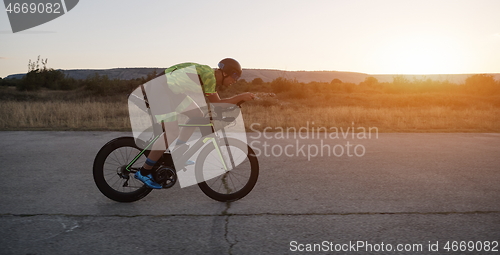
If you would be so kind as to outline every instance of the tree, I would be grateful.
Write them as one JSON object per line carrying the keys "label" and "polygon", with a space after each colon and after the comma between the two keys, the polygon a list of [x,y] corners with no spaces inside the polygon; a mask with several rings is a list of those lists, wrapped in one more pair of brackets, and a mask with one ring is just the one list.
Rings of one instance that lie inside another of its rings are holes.
{"label": "tree", "polygon": [[343,82],[339,79],[336,78],[332,80],[331,83],[333,85],[337,84],[341,84]]}
{"label": "tree", "polygon": [[396,85],[406,85],[410,84],[410,82],[405,76],[401,75],[398,75],[393,77],[393,84]]}
{"label": "tree", "polygon": [[92,92],[93,94],[102,96],[110,94],[113,90],[112,82],[111,81],[107,75],[100,76],[97,72],[92,76],[88,76],[84,83],[84,85],[85,89]]}
{"label": "tree", "polygon": [[158,77],[160,74],[164,74],[162,73],[158,73],[156,68],[152,72],[148,73],[146,77],[141,77],[140,80],[141,84],[143,84]]}
{"label": "tree", "polygon": [[301,87],[299,83],[296,79],[290,80],[292,79],[287,79],[283,77],[278,77],[271,82],[271,89],[272,87],[274,93],[278,93],[292,90],[297,89],[300,87]]}
{"label": "tree", "polygon": [[16,86],[23,80],[20,80],[16,78],[11,78],[7,79],[3,78],[4,79],[0,78],[0,86]]}
{"label": "tree", "polygon": [[[60,84],[64,82],[65,77],[63,72],[59,70],[55,70],[51,68],[47,68],[48,59],[40,59],[39,55],[36,62],[32,62],[30,58],[28,66],[28,72],[23,78],[21,82],[17,84],[16,88],[19,90],[38,90],[43,87],[51,89],[60,89]],[[41,61],[42,66],[39,65]]]}
{"label": "tree", "polygon": [[500,87],[498,83],[494,79],[493,75],[485,74],[476,74],[467,78],[465,82],[465,86],[469,91],[473,93],[488,94],[499,93],[500,91]]}
{"label": "tree", "polygon": [[261,85],[263,82],[264,81],[260,78],[256,78],[254,79],[253,79],[251,83],[253,84],[251,85]]}
{"label": "tree", "polygon": [[361,86],[365,86],[372,87],[378,84],[378,80],[374,77],[369,76],[371,77],[366,77],[364,81],[360,83]]}

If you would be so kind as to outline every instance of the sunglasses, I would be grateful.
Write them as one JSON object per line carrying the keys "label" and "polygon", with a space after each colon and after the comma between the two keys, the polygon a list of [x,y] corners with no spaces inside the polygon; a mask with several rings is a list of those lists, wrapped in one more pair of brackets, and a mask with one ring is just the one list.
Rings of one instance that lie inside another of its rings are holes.
{"label": "sunglasses", "polygon": [[240,77],[241,76],[236,73],[231,74],[233,75],[229,75],[235,80],[233,81],[237,81]]}

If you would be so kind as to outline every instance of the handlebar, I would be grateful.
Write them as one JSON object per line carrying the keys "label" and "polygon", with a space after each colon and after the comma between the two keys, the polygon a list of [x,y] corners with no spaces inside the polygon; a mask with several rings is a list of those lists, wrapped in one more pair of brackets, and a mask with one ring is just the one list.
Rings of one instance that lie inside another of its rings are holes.
{"label": "handlebar", "polygon": [[214,112],[217,113],[227,112],[235,110],[237,107],[240,108],[241,108],[241,105],[247,101],[241,100],[236,105],[232,105],[228,107],[219,106],[215,106],[214,108]]}

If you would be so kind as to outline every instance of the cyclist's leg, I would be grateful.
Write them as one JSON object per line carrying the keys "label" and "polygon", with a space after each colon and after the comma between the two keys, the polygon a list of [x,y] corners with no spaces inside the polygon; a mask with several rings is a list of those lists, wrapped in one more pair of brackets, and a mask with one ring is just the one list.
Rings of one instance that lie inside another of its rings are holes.
{"label": "cyclist's leg", "polygon": [[164,122],[165,131],[158,140],[154,143],[150,153],[149,152],[148,159],[151,164],[144,163],[143,167],[146,169],[152,169],[155,162],[159,160],[165,151],[172,143],[173,139],[167,139],[167,137],[173,138],[178,136],[179,132],[177,131],[179,130],[178,125],[176,120],[172,122]]}
{"label": "cyclist's leg", "polygon": [[177,121],[173,121],[169,122],[162,122],[165,131],[156,141],[153,145],[151,150],[144,164],[139,171],[135,173],[135,178],[141,181],[151,188],[156,189],[161,189],[162,185],[156,182],[153,177],[153,167],[156,163],[162,156],[165,151],[168,147],[171,142],[168,141],[173,141],[174,139],[167,139],[167,137],[174,137],[178,135],[178,126]]}
{"label": "cyclist's leg", "polygon": [[151,151],[145,163],[141,169],[141,173],[151,173],[151,170],[155,164],[161,157],[170,144],[178,137],[179,133],[178,123],[177,121],[178,113],[177,109],[182,102],[183,102],[186,95],[175,95],[168,87],[163,87],[164,91],[160,91],[165,98],[159,98],[155,96],[156,101],[154,105],[151,105],[152,109],[152,113],[156,122],[162,124],[163,133],[159,139],[153,144]]}
{"label": "cyclist's leg", "polygon": [[[196,118],[203,117],[203,112],[195,102],[191,102],[191,103],[185,110],[180,113],[190,118]],[[194,132],[195,128],[197,127],[181,127],[180,132],[178,140],[177,145],[187,142]]]}
{"label": "cyclist's leg", "polygon": [[163,124],[165,131],[158,140],[154,143],[150,152],[148,156],[145,164],[143,165],[144,173],[145,175],[148,171],[146,170],[151,170],[154,165],[161,157],[165,151],[170,145],[174,139],[166,139],[169,138],[176,138],[179,134],[179,130],[177,121],[172,121],[168,122],[163,122]]}

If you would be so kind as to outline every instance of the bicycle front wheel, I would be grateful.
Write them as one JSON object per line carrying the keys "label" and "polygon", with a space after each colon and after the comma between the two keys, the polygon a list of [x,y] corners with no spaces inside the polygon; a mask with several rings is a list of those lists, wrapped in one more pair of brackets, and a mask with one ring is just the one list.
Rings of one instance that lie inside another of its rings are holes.
{"label": "bicycle front wheel", "polygon": [[[104,145],[98,153],[94,161],[93,170],[93,174],[94,180],[99,190],[107,197],[115,201],[122,202],[132,202],[141,199],[150,193],[153,190],[140,181],[134,178],[134,172],[129,172],[126,167],[141,151],[136,145],[133,137],[121,137],[113,140]],[[145,162],[148,150],[135,163],[131,168],[138,169]]]}
{"label": "bicycle front wheel", "polygon": [[[259,167],[257,158],[253,150],[245,143],[236,139],[228,138],[234,162],[240,163],[237,166],[228,171],[224,167],[225,164],[221,158],[221,154],[212,143],[203,148],[197,159],[196,166],[196,176],[200,189],[209,197],[215,200],[223,202],[231,202],[245,197],[254,187],[257,181],[259,173]],[[209,175],[207,169],[215,169],[221,173],[214,177]]]}

